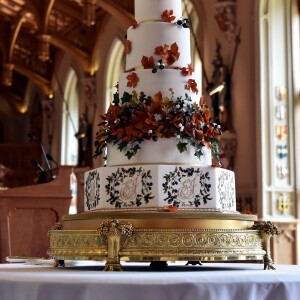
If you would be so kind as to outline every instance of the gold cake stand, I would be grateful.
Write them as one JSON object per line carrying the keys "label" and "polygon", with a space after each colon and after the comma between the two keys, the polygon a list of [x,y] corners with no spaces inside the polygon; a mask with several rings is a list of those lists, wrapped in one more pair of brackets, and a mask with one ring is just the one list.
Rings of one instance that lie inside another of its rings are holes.
{"label": "gold cake stand", "polygon": [[105,271],[111,271],[122,270],[121,261],[144,262],[187,261],[191,263],[203,261],[260,261],[264,263],[264,269],[274,269],[270,255],[270,237],[276,233],[276,229],[271,222],[255,223],[258,219],[255,215],[212,212],[186,211],[169,212],[163,211],[144,212],[130,211],[97,211],[71,215],[67,215],[63,217],[62,223],[58,223],[49,231],[50,241],[49,255],[54,258],[57,266],[64,266],[64,260],[93,260],[106,262]]}

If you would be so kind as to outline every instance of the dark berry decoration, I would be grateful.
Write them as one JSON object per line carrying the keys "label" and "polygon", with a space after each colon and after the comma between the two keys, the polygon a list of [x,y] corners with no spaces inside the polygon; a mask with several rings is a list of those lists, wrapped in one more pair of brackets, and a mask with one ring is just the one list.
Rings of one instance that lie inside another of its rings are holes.
{"label": "dark berry decoration", "polygon": [[162,70],[166,67],[165,66],[164,64],[160,64],[159,67],[160,70]]}
{"label": "dark berry decoration", "polygon": [[184,28],[189,28],[190,22],[190,20],[186,18],[182,19],[181,19],[177,21],[177,25],[182,26]]}
{"label": "dark berry decoration", "polygon": [[182,20],[184,21],[183,22],[187,24],[190,24],[190,20],[186,18]]}
{"label": "dark berry decoration", "polygon": [[153,74],[157,73],[157,69],[155,68],[153,68],[152,71],[152,73],[155,73]]}
{"label": "dark berry decoration", "polygon": [[153,136],[152,139],[152,140],[156,142],[157,140],[158,142],[158,137],[157,136]]}

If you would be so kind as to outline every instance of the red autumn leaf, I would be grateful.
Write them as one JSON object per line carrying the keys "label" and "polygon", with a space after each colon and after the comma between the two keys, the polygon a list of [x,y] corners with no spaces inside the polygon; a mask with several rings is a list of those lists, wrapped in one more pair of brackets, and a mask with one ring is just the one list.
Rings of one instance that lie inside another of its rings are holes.
{"label": "red autumn leaf", "polygon": [[138,25],[138,22],[135,20],[133,20],[132,27],[134,29],[136,29]]}
{"label": "red autumn leaf", "polygon": [[125,43],[125,52],[126,54],[130,54],[132,50],[132,42],[128,40],[126,40]]}
{"label": "red autumn leaf", "polygon": [[164,206],[163,209],[165,211],[174,212],[178,212],[178,207],[169,205],[170,206]]}
{"label": "red autumn leaf", "polygon": [[202,106],[206,104],[206,101],[204,96],[202,96],[201,95],[199,104]]}
{"label": "red autumn leaf", "polygon": [[222,166],[223,165],[219,162],[215,163],[217,164],[212,164],[211,167],[216,168],[221,168]]}
{"label": "red autumn leaf", "polygon": [[198,94],[199,91],[198,90],[196,81],[194,79],[190,79],[189,78],[188,83],[189,84],[185,85],[185,89],[190,90],[195,93]]}
{"label": "red autumn leaf", "polygon": [[120,113],[121,109],[119,106],[111,105],[110,105],[107,112],[105,116],[103,116],[106,120],[110,122],[114,122],[118,117]]}
{"label": "red autumn leaf", "polygon": [[170,48],[171,48],[170,51],[171,51],[173,55],[178,56],[178,59],[180,54],[178,51],[178,46],[176,42],[172,44]]}
{"label": "red autumn leaf", "polygon": [[171,49],[167,51],[167,57],[166,61],[168,65],[172,65],[179,59],[180,53],[178,50],[179,49],[177,43],[173,43],[170,48]]}
{"label": "red autumn leaf", "polygon": [[181,74],[184,76],[187,76],[192,75],[193,71],[193,68],[191,64],[190,63],[186,69],[186,67],[178,68],[181,70]]}
{"label": "red autumn leaf", "polygon": [[163,96],[161,92],[158,92],[158,93],[154,95],[154,100],[151,104],[149,112],[150,111],[152,113],[161,113],[161,111],[163,107]]}
{"label": "red autumn leaf", "polygon": [[253,213],[252,212],[248,210],[245,210],[241,213],[244,214],[253,215]]}
{"label": "red autumn leaf", "polygon": [[167,64],[168,65],[172,65],[176,61],[179,59],[180,53],[178,50],[179,49],[177,43],[175,42],[170,46],[166,44],[163,46],[159,46],[155,48],[155,54],[161,56],[163,62]]}
{"label": "red autumn leaf", "polygon": [[162,56],[167,54],[167,51],[169,47],[170,46],[166,44],[163,46],[159,46],[155,48],[155,50],[154,54]]}
{"label": "red autumn leaf", "polygon": [[157,102],[162,103],[163,101],[163,96],[161,92],[160,91],[154,95],[155,102]]}
{"label": "red autumn leaf", "polygon": [[163,21],[168,22],[170,23],[176,19],[176,18],[173,14],[173,10],[166,10],[162,13],[161,17]]}
{"label": "red autumn leaf", "polygon": [[149,57],[143,56],[142,61],[141,59],[142,66],[143,64],[144,69],[151,69],[155,67],[155,65],[154,58],[152,56],[148,58]]}
{"label": "red autumn leaf", "polygon": [[137,84],[139,81],[139,79],[136,73],[134,72],[130,74],[125,78],[128,80],[127,85],[129,87],[133,87],[133,88],[137,86]]}

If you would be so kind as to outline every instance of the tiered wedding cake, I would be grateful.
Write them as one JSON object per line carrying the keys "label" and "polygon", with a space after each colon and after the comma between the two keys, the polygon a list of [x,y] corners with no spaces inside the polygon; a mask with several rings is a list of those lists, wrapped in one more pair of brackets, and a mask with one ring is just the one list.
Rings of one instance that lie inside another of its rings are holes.
{"label": "tiered wedding cake", "polygon": [[212,166],[212,154],[218,161],[218,141],[220,134],[219,126],[210,121],[210,111],[199,94],[195,76],[191,65],[189,20],[182,18],[181,0],[135,0],[135,21],[133,26],[128,29],[125,46],[126,56],[126,70],[119,78],[118,91],[114,96],[114,100],[107,112],[102,118],[96,140],[96,156],[107,152],[107,166],[95,169],[85,173],[85,211],[100,210],[180,210],[225,211],[236,212],[235,193],[235,179],[232,171]]}

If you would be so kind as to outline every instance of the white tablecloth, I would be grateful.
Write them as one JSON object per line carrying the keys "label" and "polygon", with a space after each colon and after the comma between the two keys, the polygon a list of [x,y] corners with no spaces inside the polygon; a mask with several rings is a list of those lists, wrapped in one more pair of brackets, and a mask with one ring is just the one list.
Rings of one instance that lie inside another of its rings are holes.
{"label": "white tablecloth", "polygon": [[205,263],[201,266],[189,266],[170,264],[167,270],[161,271],[150,271],[147,264],[140,264],[122,263],[124,272],[102,272],[103,266],[98,263],[94,265],[87,261],[83,264],[62,268],[56,268],[46,265],[0,264],[0,300],[56,300],[60,299],[71,300],[91,300],[95,299],[102,300],[188,300],[209,300],[213,299],[220,300],[296,300],[300,299],[300,266],[290,265],[275,265],[276,270],[263,270],[262,264]]}

